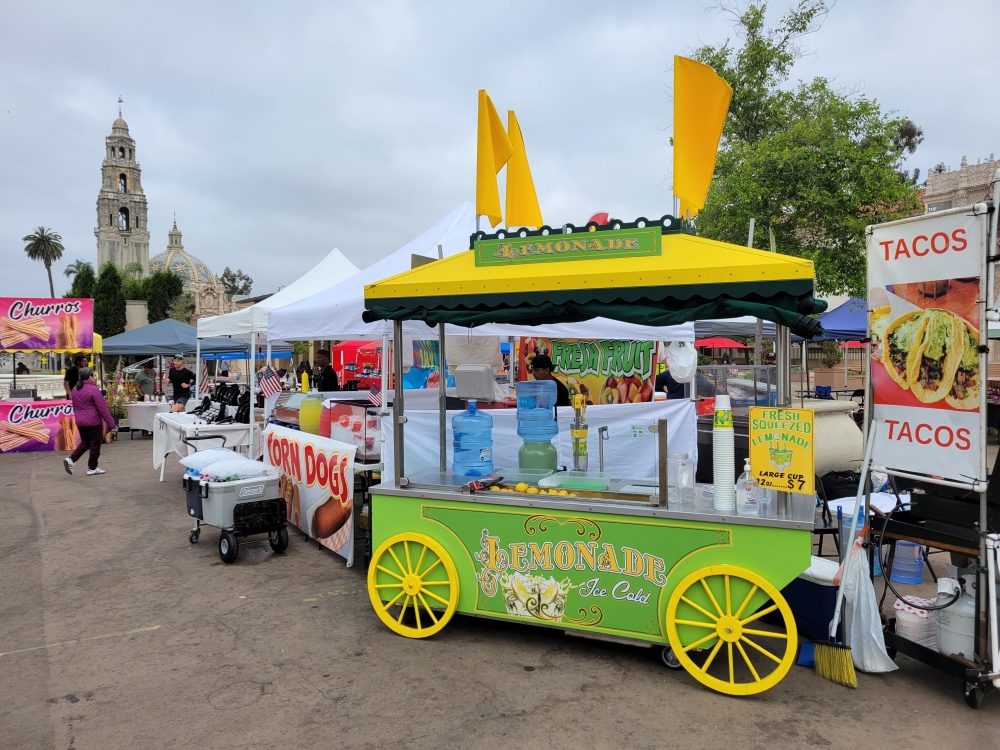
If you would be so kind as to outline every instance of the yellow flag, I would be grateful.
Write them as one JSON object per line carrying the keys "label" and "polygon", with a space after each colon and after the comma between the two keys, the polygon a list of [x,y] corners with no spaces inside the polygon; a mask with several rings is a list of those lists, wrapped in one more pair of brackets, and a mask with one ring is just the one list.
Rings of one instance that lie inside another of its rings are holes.
{"label": "yellow flag", "polygon": [[496,226],[501,220],[501,209],[496,176],[510,158],[513,151],[512,146],[497,111],[485,90],[480,90],[478,104],[477,159],[476,202],[476,214],[489,217],[491,226]]}
{"label": "yellow flag", "polygon": [[711,67],[687,58],[675,56],[674,109],[674,195],[681,200],[681,218],[689,209],[692,217],[703,207],[715,166],[718,147],[733,90]]}
{"label": "yellow flag", "polygon": [[514,111],[508,112],[508,135],[513,148],[513,153],[507,165],[506,220],[508,226],[528,226],[536,228],[542,226],[543,222],[521,132]]}

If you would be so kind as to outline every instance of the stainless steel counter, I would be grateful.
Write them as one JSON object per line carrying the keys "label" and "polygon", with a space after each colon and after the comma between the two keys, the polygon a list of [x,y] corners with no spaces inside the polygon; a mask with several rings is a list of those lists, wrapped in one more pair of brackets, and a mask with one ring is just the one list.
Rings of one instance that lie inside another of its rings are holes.
{"label": "stainless steel counter", "polygon": [[[640,499],[634,501],[628,500],[586,497],[575,497],[505,492],[482,491],[472,494],[461,491],[461,483],[467,482],[470,478],[441,475],[442,483],[418,483],[413,480],[405,488],[397,487],[393,481],[373,486],[370,491],[372,495],[389,495],[425,499],[549,509],[578,513],[606,514],[686,520],[737,525],[751,525],[812,531],[815,521],[815,499],[810,495],[789,494],[787,512],[779,517],[776,501],[762,509],[762,516],[755,517],[719,512],[712,506],[711,485],[696,485],[694,502],[679,504],[673,503],[667,509],[652,505]],[[456,483],[448,486],[449,478]]]}

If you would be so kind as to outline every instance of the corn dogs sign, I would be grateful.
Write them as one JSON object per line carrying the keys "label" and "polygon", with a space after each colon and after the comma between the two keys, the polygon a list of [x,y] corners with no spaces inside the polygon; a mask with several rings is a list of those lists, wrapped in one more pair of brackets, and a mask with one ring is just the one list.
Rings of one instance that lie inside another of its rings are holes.
{"label": "corn dogs sign", "polygon": [[982,436],[979,424],[985,385],[985,356],[979,349],[984,344],[982,300],[985,296],[983,266],[987,245],[987,214],[982,204],[871,227],[868,233],[869,333],[872,339],[870,368],[874,394],[873,415],[879,425],[872,456],[877,465],[962,482],[986,478],[981,475]]}
{"label": "corn dogs sign", "polygon": [[89,299],[26,298],[0,298],[0,351],[72,351],[93,349],[93,301]]}

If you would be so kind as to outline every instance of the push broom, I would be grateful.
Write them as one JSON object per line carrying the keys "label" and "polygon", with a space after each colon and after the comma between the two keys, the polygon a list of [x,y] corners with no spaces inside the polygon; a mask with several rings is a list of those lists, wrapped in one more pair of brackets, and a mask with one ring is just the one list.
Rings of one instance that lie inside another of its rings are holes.
{"label": "push broom", "polygon": [[[836,683],[857,689],[858,683],[850,647],[837,642],[837,631],[840,624],[841,614],[844,598],[844,589],[842,584],[838,589],[834,615],[830,625],[828,642],[813,642],[814,654],[814,668],[817,675]],[[877,422],[873,419],[870,425],[864,458],[848,541],[848,557],[852,548],[864,491],[869,472]],[[841,539],[841,549],[846,541]]]}

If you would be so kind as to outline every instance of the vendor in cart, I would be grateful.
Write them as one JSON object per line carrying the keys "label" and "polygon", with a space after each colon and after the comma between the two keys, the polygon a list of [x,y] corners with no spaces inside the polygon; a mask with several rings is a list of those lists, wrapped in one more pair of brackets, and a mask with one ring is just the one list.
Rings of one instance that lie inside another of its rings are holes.
{"label": "vendor in cart", "polygon": [[330,350],[323,349],[316,352],[315,361],[316,367],[319,372],[318,377],[318,384],[317,391],[324,392],[339,391],[340,388],[336,372],[332,369]]}
{"label": "vendor in cart", "polygon": [[534,380],[555,380],[557,391],[557,397],[556,406],[571,406],[568,388],[559,380],[553,377],[553,366],[550,356],[543,354],[538,354],[533,357],[530,365]]}

